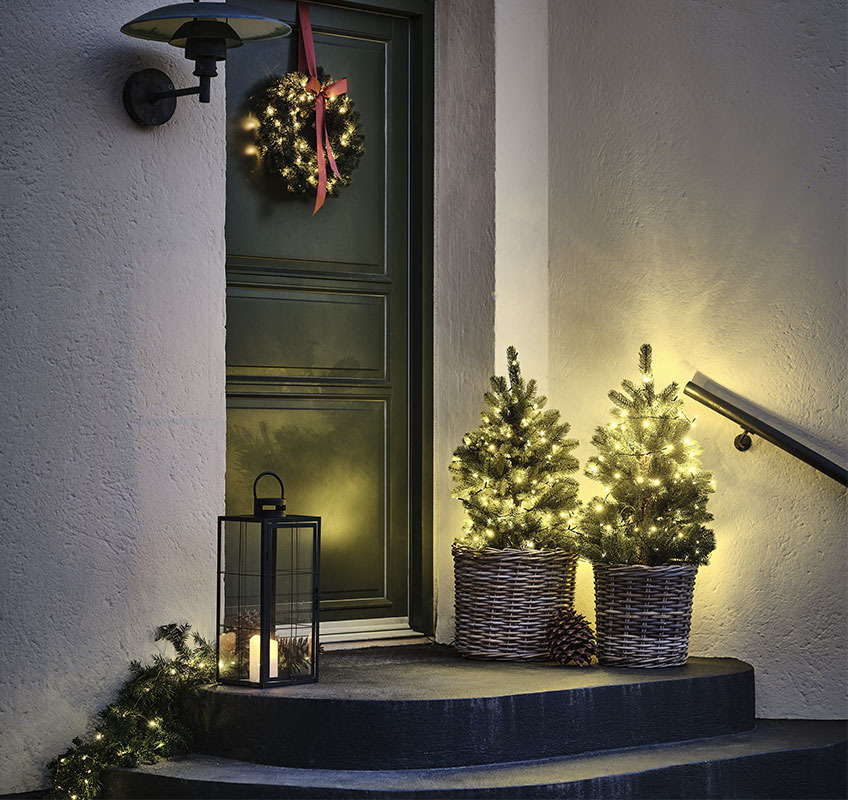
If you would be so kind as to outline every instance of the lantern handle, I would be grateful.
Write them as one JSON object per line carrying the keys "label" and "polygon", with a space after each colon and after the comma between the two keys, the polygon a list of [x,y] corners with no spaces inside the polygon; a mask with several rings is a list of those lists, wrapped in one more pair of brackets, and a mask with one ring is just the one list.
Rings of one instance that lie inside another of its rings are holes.
{"label": "lantern handle", "polygon": [[256,478],[253,485],[253,497],[255,502],[257,499],[257,486],[259,481],[262,477],[269,476],[274,477],[280,485],[281,493],[281,499],[284,499],[285,495],[283,483],[279,476],[272,472],[267,471],[259,474]]}
{"label": "lantern handle", "polygon": [[[286,506],[284,487],[283,483],[279,476],[272,472],[263,472],[255,479],[253,487],[254,507],[254,516],[268,518],[276,518],[285,516]],[[279,483],[281,492],[279,498],[257,498],[257,485],[260,479],[266,476],[270,476],[276,479]]]}

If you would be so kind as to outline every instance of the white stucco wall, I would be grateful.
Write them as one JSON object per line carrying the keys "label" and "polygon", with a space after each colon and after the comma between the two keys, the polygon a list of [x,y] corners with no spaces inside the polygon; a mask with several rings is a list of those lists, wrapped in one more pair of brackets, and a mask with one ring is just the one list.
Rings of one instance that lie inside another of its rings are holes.
{"label": "white stucco wall", "polygon": [[46,762],[87,730],[95,712],[111,699],[132,658],[146,659],[153,650],[152,633],[156,625],[185,619],[210,636],[214,627],[215,516],[223,511],[225,424],[224,389],[224,78],[213,81],[212,103],[202,108],[195,98],[180,100],[174,120],[156,130],[139,129],[125,114],[120,97],[124,80],[134,70],[151,65],[166,70],[180,86],[193,84],[192,65],[171,47],[132,40],[119,32],[120,25],[150,8],[150,2],[94,0],[84,4],[46,0],[37,6],[10,3],[4,10],[2,48],[5,76],[0,85],[0,173],[3,179],[0,200],[0,327],[3,389],[0,395],[0,686],[0,793],[31,790],[47,784]]}
{"label": "white stucco wall", "polygon": [[[576,0],[550,3],[550,112],[551,398],[572,421],[584,462],[593,428],[608,418],[607,391],[635,374],[638,345],[653,343],[657,380],[686,382],[698,370],[846,458],[846,246],[845,3],[832,0],[703,0]],[[761,440],[745,455],[733,449],[734,425],[690,399],[687,410],[700,416],[695,432],[704,449],[703,463],[714,470],[719,489],[710,502],[718,544],[710,565],[698,571],[690,652],[697,655],[740,657],[756,666],[759,715],[769,717],[845,717],[847,505],[840,485]],[[579,607],[592,614],[592,569],[582,566],[578,574]],[[584,478],[584,497],[595,488]]]}
{"label": "white stucco wall", "polygon": [[494,0],[438,0],[436,7],[436,178],[434,285],[434,551],[436,634],[440,641],[450,641],[453,636],[453,569],[450,546],[463,525],[462,508],[450,495],[451,481],[446,467],[462,435],[479,420],[483,391],[493,370],[495,262],[495,105]]}
{"label": "white stucco wall", "polygon": [[548,77],[548,0],[495,0],[496,84],[496,251],[495,362],[497,374],[506,374],[506,349],[510,344],[518,348],[523,376],[537,379],[541,394],[547,390],[548,356]]}

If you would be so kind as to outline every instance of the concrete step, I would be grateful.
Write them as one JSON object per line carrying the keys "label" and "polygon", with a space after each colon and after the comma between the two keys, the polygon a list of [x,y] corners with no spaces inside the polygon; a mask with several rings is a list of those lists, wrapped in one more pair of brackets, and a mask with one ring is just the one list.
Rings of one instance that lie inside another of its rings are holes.
{"label": "concrete step", "polygon": [[198,752],[279,766],[333,769],[406,769],[459,766],[520,761],[698,738],[750,730],[755,725],[753,668],[738,660],[693,658],[683,667],[657,670],[563,667],[550,664],[470,661],[459,657],[451,647],[414,646],[327,653],[322,659],[319,683],[261,691],[220,685],[202,691],[197,706]]}
{"label": "concrete step", "polygon": [[274,767],[201,755],[138,769],[109,770],[105,784],[105,798],[258,798],[488,798],[628,798],[635,800],[643,798],[769,798],[845,798],[848,794],[846,779],[846,726],[843,721],[761,720],[753,731],[693,741],[603,752],[575,757],[457,768],[398,770],[339,770]]}

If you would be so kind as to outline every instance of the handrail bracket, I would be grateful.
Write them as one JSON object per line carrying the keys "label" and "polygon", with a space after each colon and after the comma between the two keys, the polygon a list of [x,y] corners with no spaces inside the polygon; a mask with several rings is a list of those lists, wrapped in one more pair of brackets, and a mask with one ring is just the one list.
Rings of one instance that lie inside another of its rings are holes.
{"label": "handrail bracket", "polygon": [[734,444],[737,450],[744,452],[751,448],[752,444],[752,440],[749,431],[743,428],[743,432],[734,438]]}
{"label": "handrail bracket", "polygon": [[694,380],[687,383],[684,389],[684,393],[741,426],[743,432],[735,437],[734,444],[737,450],[745,452],[752,447],[751,434],[755,434],[815,468],[843,485],[848,485],[848,471],[845,467],[835,463],[820,453],[808,447],[789,435],[694,382]]}

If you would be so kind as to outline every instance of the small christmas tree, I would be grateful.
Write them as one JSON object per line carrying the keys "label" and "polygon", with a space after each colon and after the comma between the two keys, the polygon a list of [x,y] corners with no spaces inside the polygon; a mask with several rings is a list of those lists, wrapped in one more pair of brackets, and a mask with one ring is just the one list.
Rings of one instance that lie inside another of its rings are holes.
{"label": "small christmas tree", "polygon": [[605,427],[598,427],[592,439],[599,453],[588,459],[585,474],[601,482],[604,496],[595,496],[581,514],[578,537],[581,555],[596,563],[639,564],[654,566],[681,562],[696,565],[706,564],[715,545],[714,532],[704,526],[714,517],[706,511],[708,494],[715,490],[711,473],[702,470],[698,458],[702,448],[689,436],[693,423],[684,413],[676,382],[656,393],[654,385],[651,346],[645,343],[640,350],[641,381],[638,385],[626,379],[622,383],[623,393],[612,389],[608,396],[615,406],[612,410],[613,421]]}
{"label": "small christmas tree", "polygon": [[574,550],[574,535],[570,527],[577,504],[577,483],[570,475],[578,469],[578,461],[570,452],[578,445],[576,440],[566,438],[570,425],[559,422],[560,414],[555,410],[543,410],[548,399],[537,395],[536,380],[525,381],[521,378],[517,350],[510,346],[507,351],[509,383],[505,377],[491,377],[491,391],[484,395],[490,409],[482,413],[482,425],[464,436],[463,442],[455,451],[450,467],[455,483],[453,494],[463,504],[466,514],[465,532],[459,543],[479,548],[552,549]]}

